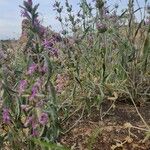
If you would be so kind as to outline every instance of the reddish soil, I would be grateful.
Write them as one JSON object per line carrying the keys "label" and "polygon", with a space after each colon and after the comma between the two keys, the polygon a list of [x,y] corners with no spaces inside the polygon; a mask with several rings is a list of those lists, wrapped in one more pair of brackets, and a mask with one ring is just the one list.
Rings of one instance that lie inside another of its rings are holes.
{"label": "reddish soil", "polygon": [[[150,150],[150,141],[149,139],[145,140],[146,136],[146,131],[138,130],[140,129],[131,128],[129,133],[127,126],[131,125],[142,128],[143,129],[147,129],[144,125],[136,111],[133,105],[119,102],[120,103],[115,104],[115,107],[108,112],[110,113],[107,114],[101,119],[100,111],[96,108],[92,108],[91,114],[87,117],[86,112],[82,118],[74,128],[60,138],[60,143],[64,145],[73,150]],[[139,107],[138,108],[138,109],[142,116],[145,120],[148,125],[150,125],[150,103],[144,103],[146,104]],[[66,121],[63,125],[64,128],[67,129],[73,125],[80,116],[82,114],[78,112],[78,115],[77,113]],[[107,111],[111,104],[109,104],[105,102],[102,106],[102,110],[103,114]]]}

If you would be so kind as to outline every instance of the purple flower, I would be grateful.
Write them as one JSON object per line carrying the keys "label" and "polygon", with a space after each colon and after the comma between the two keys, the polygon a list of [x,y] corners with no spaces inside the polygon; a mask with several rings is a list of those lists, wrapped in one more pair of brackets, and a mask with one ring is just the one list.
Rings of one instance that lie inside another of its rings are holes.
{"label": "purple flower", "polygon": [[25,10],[21,10],[21,17],[22,17],[26,18],[24,17],[29,18],[29,15],[27,11]]}
{"label": "purple flower", "polygon": [[35,18],[34,20],[34,24],[33,24],[37,29],[40,25],[40,22],[38,18]]}
{"label": "purple flower", "polygon": [[44,26],[40,25],[39,24],[38,31],[41,37],[42,36],[46,33],[46,28]]}
{"label": "purple flower", "polygon": [[29,0],[27,1],[30,6],[32,6],[33,3],[32,0]]}
{"label": "purple flower", "polygon": [[49,51],[52,55],[53,56],[58,57],[58,49],[56,48],[54,48],[54,46],[56,39],[52,38],[53,39],[44,39],[43,43],[42,44],[45,49],[49,50]]}
{"label": "purple flower", "polygon": [[150,25],[150,17],[148,16],[145,21],[146,26],[147,25]]}
{"label": "purple flower", "polygon": [[5,109],[4,107],[2,115],[3,121],[5,124],[9,124],[10,122],[10,116],[9,111],[6,107]]}
{"label": "purple flower", "polygon": [[33,25],[36,29],[40,36],[44,36],[45,33],[46,35],[46,28],[42,25],[41,24],[40,20],[37,18],[35,18]]}
{"label": "purple flower", "polygon": [[32,75],[37,69],[37,65],[33,63],[33,64],[30,65],[28,70],[27,73],[28,75]]}
{"label": "purple flower", "polygon": [[31,100],[35,98],[37,93],[38,93],[38,87],[34,85],[32,88],[30,98],[29,96],[29,100]]}
{"label": "purple flower", "polygon": [[33,137],[37,137],[38,136],[38,132],[36,128],[33,128],[32,131],[32,135]]}
{"label": "purple flower", "polygon": [[19,94],[22,94],[25,90],[25,89],[27,86],[27,80],[21,80],[19,84]]}
{"label": "purple flower", "polygon": [[52,55],[53,56],[57,57],[58,59],[58,49],[56,48],[52,48],[50,52]]}
{"label": "purple flower", "polygon": [[42,125],[46,125],[48,122],[48,114],[46,113],[42,113],[39,119],[39,123]]}
{"label": "purple flower", "polygon": [[31,100],[35,98],[38,92],[38,91],[42,84],[42,79],[40,78],[38,78],[36,82],[34,84],[31,91],[31,96],[28,98]]}
{"label": "purple flower", "polygon": [[50,50],[53,46],[54,44],[52,40],[44,39],[44,42],[43,40],[42,44],[46,50],[47,49]]}
{"label": "purple flower", "polygon": [[44,73],[46,73],[48,71],[48,67],[44,65],[43,67],[39,67],[39,72]]}
{"label": "purple flower", "polygon": [[106,24],[102,23],[97,23],[96,28],[97,26],[98,31],[101,33],[103,33],[107,31],[107,27]]}

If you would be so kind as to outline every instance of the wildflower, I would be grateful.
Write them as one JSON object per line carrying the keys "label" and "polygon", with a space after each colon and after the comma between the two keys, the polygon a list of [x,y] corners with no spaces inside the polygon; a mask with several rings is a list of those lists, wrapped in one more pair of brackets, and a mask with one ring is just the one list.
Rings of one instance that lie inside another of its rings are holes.
{"label": "wildflower", "polygon": [[51,52],[52,55],[58,58],[58,49],[56,48],[52,48],[50,52]]}
{"label": "wildflower", "polygon": [[33,128],[32,131],[32,136],[34,137],[38,136],[38,132],[36,128]]}
{"label": "wildflower", "polygon": [[42,113],[39,119],[39,123],[42,125],[46,125],[48,121],[48,114],[46,113]]}
{"label": "wildflower", "polygon": [[149,15],[146,19],[145,23],[146,25],[150,25],[150,19]]}
{"label": "wildflower", "polygon": [[48,71],[48,67],[44,65],[43,67],[39,67],[39,72],[44,73],[46,73]]}
{"label": "wildflower", "polygon": [[44,26],[40,25],[39,24],[38,31],[41,37],[42,36],[45,34],[46,31],[46,28]]}
{"label": "wildflower", "polygon": [[29,96],[29,100],[31,100],[35,98],[38,92],[38,87],[34,85],[32,88],[30,98]]}
{"label": "wildflower", "polygon": [[41,44],[43,45],[45,49],[49,49],[50,50],[53,46],[54,45],[53,41],[48,39],[44,39],[43,43]]}
{"label": "wildflower", "polygon": [[30,65],[28,70],[27,73],[28,75],[32,75],[36,70],[37,69],[37,65],[33,63],[33,64]]}
{"label": "wildflower", "polygon": [[3,121],[5,124],[9,124],[10,122],[10,116],[9,111],[6,107],[5,109],[4,107],[2,115]]}
{"label": "wildflower", "polygon": [[54,48],[55,39],[51,38],[53,39],[44,39],[43,43],[42,44],[45,49],[49,50],[49,51],[53,56],[58,57],[58,49],[56,48]]}
{"label": "wildflower", "polygon": [[21,80],[19,84],[19,94],[22,94],[25,90],[25,89],[27,86],[27,80]]}
{"label": "wildflower", "polygon": [[96,26],[99,32],[102,33],[106,32],[107,31],[107,27],[106,24],[102,23],[98,23]]}
{"label": "wildflower", "polygon": [[27,11],[25,10],[21,10],[21,17],[28,18],[29,18],[29,15]]}
{"label": "wildflower", "polygon": [[33,3],[32,0],[29,0],[27,1],[30,6],[32,6]]}
{"label": "wildflower", "polygon": [[38,92],[40,87],[41,87],[42,83],[42,79],[38,78],[36,82],[34,84],[32,88],[30,97],[28,98],[31,100],[35,98]]}

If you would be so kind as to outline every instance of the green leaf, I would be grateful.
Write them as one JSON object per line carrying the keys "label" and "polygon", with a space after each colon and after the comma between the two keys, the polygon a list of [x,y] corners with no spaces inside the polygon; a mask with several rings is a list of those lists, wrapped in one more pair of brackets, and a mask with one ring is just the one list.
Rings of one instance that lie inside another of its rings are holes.
{"label": "green leaf", "polygon": [[146,39],[144,43],[143,56],[143,71],[146,72],[148,63],[148,59],[150,52],[150,43],[149,38],[149,34],[148,32]]}
{"label": "green leaf", "polygon": [[20,102],[19,98],[17,99],[16,100],[16,116],[17,118],[16,119],[18,120],[20,116],[21,111]]}
{"label": "green leaf", "polygon": [[32,10],[32,15],[35,14],[39,6],[39,4],[37,4],[37,6],[36,4]]}
{"label": "green leaf", "polygon": [[30,6],[28,2],[24,1],[23,4],[27,10],[27,11],[31,13],[32,12],[32,8],[31,4]]}
{"label": "green leaf", "polygon": [[33,138],[32,141],[37,145],[39,145],[44,148],[49,148],[51,150],[69,150],[69,149],[55,143],[43,141],[42,140]]}
{"label": "green leaf", "polygon": [[48,68],[48,75],[46,83],[47,84],[52,76],[53,72],[52,69],[53,71],[53,69],[50,59],[47,55],[48,54],[45,54],[43,55]]}

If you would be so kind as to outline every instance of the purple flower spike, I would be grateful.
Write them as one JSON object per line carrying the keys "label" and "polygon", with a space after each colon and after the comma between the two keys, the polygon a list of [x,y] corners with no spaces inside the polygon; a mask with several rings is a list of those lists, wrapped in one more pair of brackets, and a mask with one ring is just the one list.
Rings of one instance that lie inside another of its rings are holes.
{"label": "purple flower spike", "polygon": [[28,0],[28,3],[31,7],[33,3],[32,0]]}
{"label": "purple flower spike", "polygon": [[102,23],[98,23],[96,26],[99,32],[102,33],[106,32],[107,31],[107,27],[106,24]]}
{"label": "purple flower spike", "polygon": [[37,86],[33,86],[32,88],[31,95],[29,98],[29,100],[33,100],[36,96],[36,95],[38,92],[38,87]]}
{"label": "purple flower spike", "polygon": [[58,58],[58,49],[54,48],[51,50],[51,54],[56,57]]}
{"label": "purple flower spike", "polygon": [[47,49],[50,50],[53,46],[53,41],[46,39],[45,38],[42,44],[46,50]]}
{"label": "purple flower spike", "polygon": [[25,17],[23,18],[27,17],[28,19],[29,15],[28,12],[25,10],[21,10],[21,17]]}
{"label": "purple flower spike", "polygon": [[5,109],[4,107],[2,115],[3,121],[5,124],[9,124],[10,122],[10,116],[9,111],[6,107]]}
{"label": "purple flower spike", "polygon": [[27,86],[27,80],[21,80],[19,86],[19,94],[22,94],[25,90],[25,89]]}
{"label": "purple flower spike", "polygon": [[39,119],[39,123],[42,125],[46,125],[48,122],[48,114],[46,113],[42,113]]}
{"label": "purple flower spike", "polygon": [[39,24],[38,31],[39,29],[39,33],[42,37],[46,32],[46,28],[44,26],[40,25]]}
{"label": "purple flower spike", "polygon": [[37,69],[37,65],[33,63],[34,64],[31,64],[27,72],[28,75],[32,75]]}
{"label": "purple flower spike", "polygon": [[36,128],[33,128],[32,131],[32,135],[33,137],[37,137],[38,136],[38,132]]}

